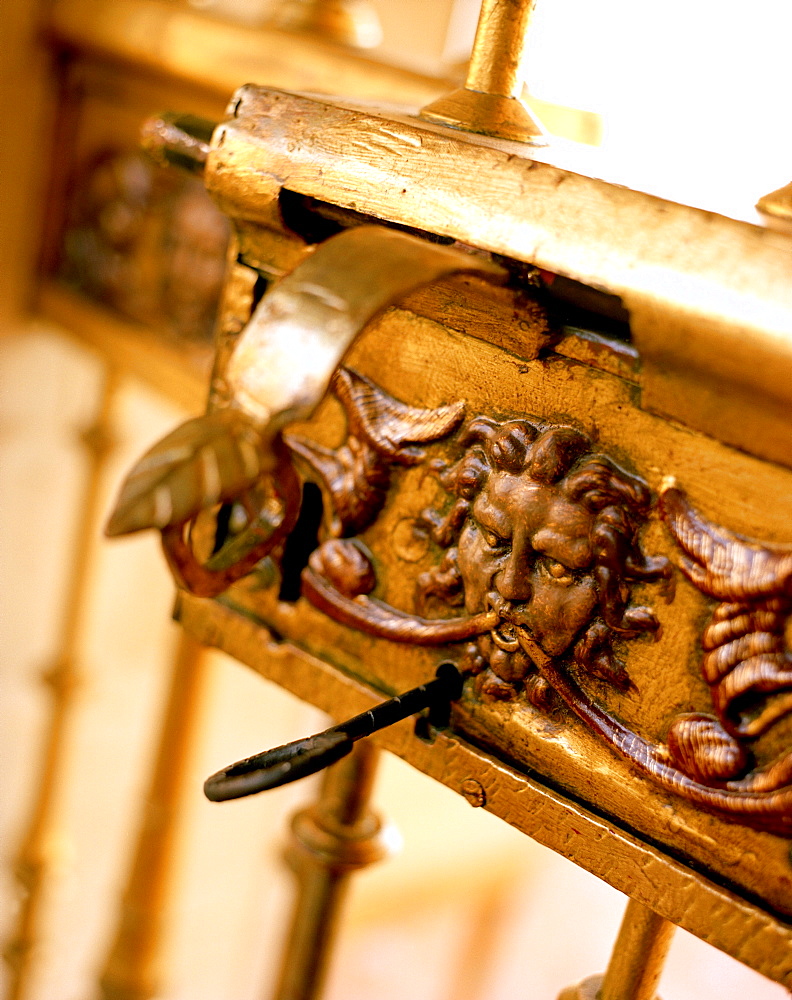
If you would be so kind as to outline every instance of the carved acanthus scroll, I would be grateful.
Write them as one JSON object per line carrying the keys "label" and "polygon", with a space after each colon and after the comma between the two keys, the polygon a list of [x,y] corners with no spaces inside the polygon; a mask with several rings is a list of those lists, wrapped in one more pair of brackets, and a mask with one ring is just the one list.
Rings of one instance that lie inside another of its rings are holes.
{"label": "carved acanthus scroll", "polygon": [[754,767],[750,744],[792,711],[792,661],[785,634],[792,615],[792,550],[752,542],[707,521],[691,507],[682,491],[673,482],[664,489],[660,501],[661,515],[683,552],[679,562],[682,572],[701,592],[719,602],[702,635],[702,674],[710,689],[714,713],[692,713],[675,720],[667,736],[669,757],[674,766],[698,783],[720,787],[758,816],[777,816],[779,827],[788,833],[792,830],[792,751],[786,751],[760,767]]}
{"label": "carved acanthus scroll", "polygon": [[722,725],[737,737],[757,738],[792,709],[792,659],[785,643],[785,629],[792,613],[792,551],[748,541],[708,522],[693,510],[679,489],[670,485],[661,496],[662,517],[685,554],[680,558],[680,569],[699,590],[719,602],[702,636],[702,673],[711,690],[715,711]]}
{"label": "carved acanthus scroll", "polygon": [[293,434],[285,436],[291,451],[307,461],[317,472],[330,500],[331,519],[329,527],[332,536],[339,537],[357,534],[374,520],[385,502],[392,465],[409,466],[421,462],[426,456],[424,445],[444,438],[458,427],[464,416],[464,403],[460,402],[432,410],[409,407],[384,394],[369,381],[351,370],[341,368],[334,377],[331,387],[345,408],[349,424],[346,442],[336,450],[326,449],[307,439]]}
{"label": "carved acanthus scroll", "polygon": [[[592,696],[592,679],[623,691],[633,685],[619,651],[636,638],[657,636],[659,625],[651,608],[632,601],[635,584],[668,584],[672,570],[667,560],[644,553],[641,535],[653,507],[647,484],[596,448],[591,438],[577,428],[526,419],[497,420],[477,415],[466,420],[461,402],[431,410],[407,407],[352,371],[341,370],[333,387],[348,416],[348,437],[341,447],[332,451],[300,437],[287,437],[287,445],[321,482],[330,507],[328,539],[315,550],[303,575],[303,595],[323,612],[347,626],[391,641],[426,646],[466,643],[459,662],[483,699],[527,699],[543,712],[559,700],[615,750],[656,783],[706,809],[760,828],[792,835],[792,753],[757,768],[747,743],[792,709],[792,673],[783,635],[791,605],[792,553],[748,543],[700,520],[676,489],[665,490],[659,511],[683,551],[681,569],[704,593],[720,602],[704,635],[703,673],[711,688],[714,712],[687,713],[674,720],[664,742],[654,742],[631,730]],[[356,535],[375,521],[386,501],[392,467],[426,462],[443,487],[445,499],[422,513],[414,530],[429,537],[443,554],[437,565],[420,575],[414,610],[393,609],[372,596],[378,584],[373,559]],[[443,442],[430,461],[427,448]]]}

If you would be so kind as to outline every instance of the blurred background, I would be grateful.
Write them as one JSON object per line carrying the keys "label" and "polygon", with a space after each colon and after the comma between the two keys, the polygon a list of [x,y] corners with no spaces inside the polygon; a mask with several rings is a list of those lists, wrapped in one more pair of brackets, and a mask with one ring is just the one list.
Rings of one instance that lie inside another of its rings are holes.
{"label": "blurred background", "polygon": [[[363,54],[271,26],[278,5],[257,0],[54,0],[5,0],[0,10],[0,322],[0,577],[3,589],[0,659],[0,939],[11,947],[0,973],[0,995],[27,1000],[86,1000],[123,995],[109,988],[121,909],[144,819],[169,696],[183,712],[182,729],[159,785],[168,835],[164,877],[151,904],[159,918],[153,949],[161,1000],[253,1000],[269,995],[293,888],[280,856],[290,814],[313,793],[307,782],[220,807],[203,800],[203,778],[228,762],[325,726],[320,714],[223,656],[195,651],[169,620],[174,591],[154,537],[107,543],[101,538],[101,523],[126,468],[170,427],[202,409],[210,360],[210,336],[228,233],[196,182],[158,172],[136,150],[138,125],[147,115],[170,107],[219,118],[232,89],[246,81],[420,104],[444,92],[463,75],[478,15],[478,0],[371,0],[382,29],[381,43]],[[661,5],[622,0],[538,0],[526,70],[530,99],[550,130],[566,140],[598,145],[601,158],[652,190],[750,217],[759,196],[792,180],[792,75],[789,70],[792,13],[785,0],[669,0]],[[396,1000],[499,1000],[516,996],[553,1000],[561,989],[605,968],[626,898],[390,757],[377,785],[376,806],[400,829],[404,845],[398,857],[355,878],[327,990],[328,1000]],[[679,931],[660,987],[666,1000],[779,1000],[786,992]]]}

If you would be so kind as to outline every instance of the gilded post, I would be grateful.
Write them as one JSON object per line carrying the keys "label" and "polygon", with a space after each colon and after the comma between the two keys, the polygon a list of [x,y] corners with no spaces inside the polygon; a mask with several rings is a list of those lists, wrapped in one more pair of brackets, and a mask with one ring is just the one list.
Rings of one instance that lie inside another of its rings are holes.
{"label": "gilded post", "polygon": [[507,97],[519,97],[522,92],[524,79],[522,70],[527,32],[535,0],[483,0],[465,86],[467,90]]}
{"label": "gilded post", "polygon": [[292,824],[292,838],[287,850],[287,860],[297,875],[299,890],[274,1000],[312,1000],[320,995],[327,967],[338,915],[351,872],[385,858],[394,851],[395,830],[384,826],[368,806],[378,752],[367,740],[356,744],[350,754],[325,772],[318,802],[295,815]]}
{"label": "gilded post", "polygon": [[102,1000],[149,1000],[160,988],[160,973],[163,917],[167,910],[171,885],[171,875],[184,781],[198,715],[198,702],[203,691],[206,672],[206,656],[204,648],[183,631],[179,639],[159,746],[132,865],[124,895],[118,929],[100,978]]}
{"label": "gilded post", "polygon": [[80,438],[88,457],[88,467],[74,545],[74,553],[62,621],[59,649],[42,677],[52,692],[52,713],[48,731],[45,735],[41,777],[29,822],[15,867],[15,876],[20,888],[20,906],[15,928],[4,949],[4,957],[10,968],[8,1000],[20,1000],[25,994],[37,936],[40,910],[43,902],[50,865],[50,850],[56,834],[55,808],[75,692],[81,681],[78,660],[91,580],[92,544],[101,513],[101,487],[107,454],[112,446],[111,414],[118,383],[118,372],[108,366],[97,412],[92,425],[81,433]]}
{"label": "gilded post", "polygon": [[535,0],[483,0],[465,86],[425,107],[420,114],[425,119],[472,132],[539,145],[545,145],[544,129],[521,99],[525,77],[523,69],[529,23]]}
{"label": "gilded post", "polygon": [[567,989],[560,995],[559,1000],[656,1000],[656,990],[672,938],[676,926],[635,900],[629,899],[608,968],[604,976],[590,977],[578,986]]}
{"label": "gilded post", "polygon": [[652,910],[630,898],[628,903],[601,990],[601,1000],[654,1000],[657,987],[675,928],[673,924],[661,917]]}

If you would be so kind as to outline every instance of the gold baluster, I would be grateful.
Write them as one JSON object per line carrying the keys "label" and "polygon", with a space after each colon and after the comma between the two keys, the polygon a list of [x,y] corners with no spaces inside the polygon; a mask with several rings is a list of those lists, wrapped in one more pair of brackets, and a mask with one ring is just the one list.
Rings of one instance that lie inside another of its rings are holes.
{"label": "gold baluster", "polygon": [[41,777],[31,815],[15,868],[15,875],[21,890],[20,907],[15,929],[4,950],[4,956],[11,970],[8,1000],[20,1000],[26,991],[51,861],[50,852],[57,833],[55,807],[61,780],[75,691],[80,682],[78,659],[88,605],[91,570],[92,546],[102,511],[101,487],[107,456],[112,446],[111,412],[119,381],[117,371],[107,368],[98,410],[92,425],[79,436],[87,452],[89,464],[74,545],[73,563],[66,595],[58,651],[51,666],[44,673],[44,679],[51,689],[53,700],[49,730],[45,737]]}
{"label": "gold baluster", "polygon": [[181,800],[198,717],[198,702],[204,687],[206,672],[206,651],[187,634],[182,632],[175,658],[168,700],[150,787],[133,861],[123,900],[119,926],[100,979],[103,1000],[147,1000],[159,990],[163,915],[167,911]]}
{"label": "gold baluster", "polygon": [[392,853],[394,840],[392,828],[385,828],[368,806],[378,750],[365,740],[355,744],[350,754],[325,772],[317,804],[295,814],[292,824],[292,837],[286,856],[298,879],[298,895],[275,998],[279,1000],[312,1000],[320,995],[338,916],[351,872],[377,862]]}
{"label": "gold baluster", "polygon": [[672,938],[675,926],[647,907],[631,899],[628,903],[607,971],[604,976],[590,977],[577,986],[564,990],[558,1000],[656,1000],[655,992]]}
{"label": "gold baluster", "polygon": [[525,76],[523,67],[529,22],[535,0],[483,0],[465,87],[430,104],[421,111],[421,117],[453,127],[491,136],[542,145],[546,142],[543,128],[521,98]]}

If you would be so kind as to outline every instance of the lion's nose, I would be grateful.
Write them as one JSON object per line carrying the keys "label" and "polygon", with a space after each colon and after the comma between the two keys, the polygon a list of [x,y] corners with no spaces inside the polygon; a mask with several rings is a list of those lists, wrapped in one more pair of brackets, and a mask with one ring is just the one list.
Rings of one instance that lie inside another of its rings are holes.
{"label": "lion's nose", "polygon": [[496,576],[494,582],[499,594],[507,601],[520,601],[524,602],[530,600],[532,596],[532,590],[530,574],[524,564],[523,560],[519,559],[513,553],[503,568]]}

